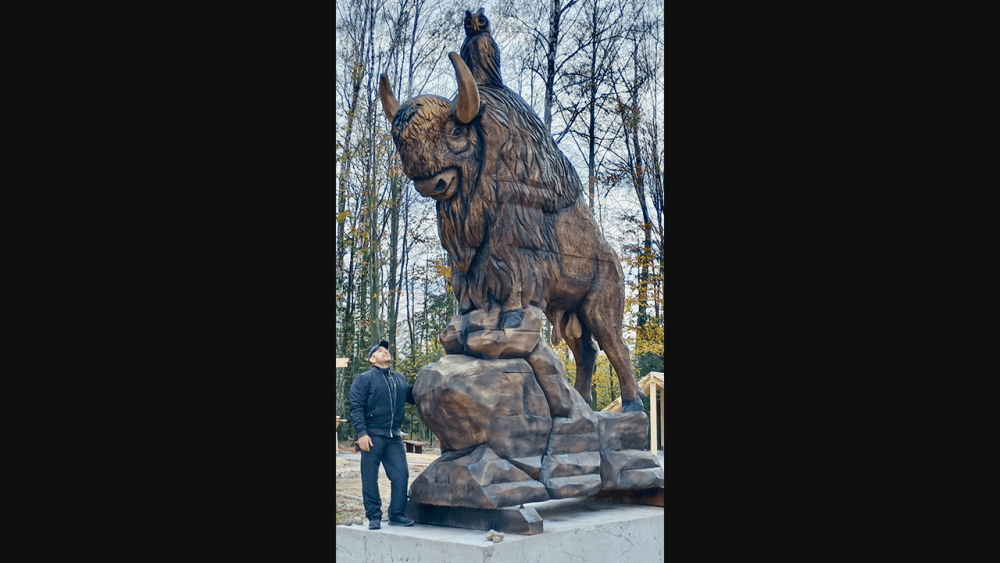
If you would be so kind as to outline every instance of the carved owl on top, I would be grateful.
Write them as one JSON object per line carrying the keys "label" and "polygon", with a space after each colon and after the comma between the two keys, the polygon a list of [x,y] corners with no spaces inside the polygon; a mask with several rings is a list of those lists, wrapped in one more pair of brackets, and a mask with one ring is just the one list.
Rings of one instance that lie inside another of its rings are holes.
{"label": "carved owl on top", "polygon": [[503,87],[500,69],[500,59],[498,46],[492,38],[489,21],[484,14],[484,9],[480,8],[475,14],[466,10],[464,25],[466,36],[459,53],[470,70],[477,84],[484,86]]}

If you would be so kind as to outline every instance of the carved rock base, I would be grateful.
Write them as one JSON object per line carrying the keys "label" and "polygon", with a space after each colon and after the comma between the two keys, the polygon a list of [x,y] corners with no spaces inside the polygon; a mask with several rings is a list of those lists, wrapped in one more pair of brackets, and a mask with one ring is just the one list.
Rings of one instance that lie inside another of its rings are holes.
{"label": "carved rock base", "polygon": [[604,500],[609,502],[633,504],[638,504],[664,507],[664,488],[657,489],[631,490],[609,490],[599,492],[594,498],[598,500]]}
{"label": "carved rock base", "polygon": [[500,458],[485,444],[467,451],[454,451],[446,453],[437,459],[415,479],[410,488],[409,502],[432,505],[455,506],[483,509],[494,509],[526,503],[548,500],[549,496],[543,485],[508,461]]}
{"label": "carved rock base", "polygon": [[485,360],[463,355],[446,355],[437,362],[424,367],[420,372],[413,388],[414,397],[422,420],[439,438],[442,451],[460,450],[485,444],[500,457],[507,459],[540,456],[545,453],[551,423],[547,401],[528,363],[522,358]]}
{"label": "carved rock base", "polygon": [[663,469],[660,465],[657,457],[647,450],[623,450],[621,451],[601,451],[601,470],[602,490],[644,489],[664,487]]}
{"label": "carved rock base", "polygon": [[415,503],[411,501],[408,505],[406,515],[417,523],[480,530],[494,530],[505,533],[512,533],[522,535],[533,535],[543,532],[543,521],[535,509],[530,507],[522,508],[513,507],[489,510],[461,507],[450,507]]}
{"label": "carved rock base", "polygon": [[[616,493],[619,497],[626,491],[643,491],[642,496],[663,487],[663,471],[656,456],[645,449],[649,421],[643,412],[614,413],[594,411],[568,383],[562,361],[541,337],[541,310],[529,306],[520,327],[498,329],[499,311],[477,311],[455,316],[440,338],[449,354],[421,370],[414,385],[414,395],[422,420],[439,437],[443,453],[412,484],[409,503],[418,505],[423,518],[441,520],[433,506],[494,511],[528,502]],[[477,522],[491,521],[492,516],[479,515]]]}

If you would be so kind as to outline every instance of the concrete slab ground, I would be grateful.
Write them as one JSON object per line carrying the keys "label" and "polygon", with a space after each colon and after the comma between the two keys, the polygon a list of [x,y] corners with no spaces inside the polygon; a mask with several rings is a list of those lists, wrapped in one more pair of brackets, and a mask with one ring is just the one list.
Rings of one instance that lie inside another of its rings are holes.
{"label": "concrete slab ground", "polygon": [[664,536],[665,514],[663,507],[621,504],[585,498],[581,499],[563,499],[526,504],[536,510],[543,519],[543,533],[529,536],[506,534],[502,542],[494,543],[487,539],[484,531],[416,524],[410,527],[394,527],[383,521],[381,530],[368,530],[366,525],[336,526],[336,560],[340,563],[406,562],[411,563],[576,563],[584,562],[605,563],[641,561],[651,563],[664,561]]}

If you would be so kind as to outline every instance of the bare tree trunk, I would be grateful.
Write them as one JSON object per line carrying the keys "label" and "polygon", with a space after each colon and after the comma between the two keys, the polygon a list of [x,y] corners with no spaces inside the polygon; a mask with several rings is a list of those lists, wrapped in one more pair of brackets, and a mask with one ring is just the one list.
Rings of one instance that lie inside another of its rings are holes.
{"label": "bare tree trunk", "polygon": [[599,30],[598,25],[598,10],[595,0],[593,4],[591,37],[592,47],[590,61],[589,92],[588,153],[588,180],[589,206],[592,213],[594,212],[595,196],[596,170],[596,101],[598,85],[596,74],[597,69],[598,37]]}
{"label": "bare tree trunk", "polygon": [[409,339],[409,356],[414,355],[416,348],[416,343],[412,317],[413,315],[411,308],[412,298],[412,284],[410,272],[411,268],[410,251],[412,244],[409,240],[410,227],[409,226],[410,208],[408,195],[404,190],[404,242],[403,263],[401,279],[405,291],[406,311],[406,317]]}
{"label": "bare tree trunk", "polygon": [[[349,230],[353,231],[360,218],[355,212],[350,219],[350,230],[348,226],[348,216],[352,214],[349,208],[349,199],[352,164],[361,152],[354,149],[353,137],[362,82],[365,76],[365,60],[368,46],[367,15],[370,6],[363,6],[356,12],[352,11],[351,16],[357,18],[350,23],[348,36],[353,40],[348,66],[349,78],[348,82],[351,94],[347,115],[347,123],[342,155],[343,160],[338,181],[337,239],[338,243],[337,256],[338,280],[347,284],[342,285],[343,305],[340,335],[339,354],[352,355],[356,326],[355,310],[356,302],[354,290],[357,238],[353,236],[347,236]],[[344,256],[348,249],[344,241],[350,239],[350,261],[345,270],[344,263]],[[354,372],[353,368],[349,367],[347,372]]]}
{"label": "bare tree trunk", "polygon": [[[660,163],[660,156],[655,115],[651,135],[650,157],[653,168],[652,175],[651,195],[653,202],[653,212],[657,222],[657,228],[659,243],[656,253],[658,270],[661,283],[663,274],[663,240],[664,232],[662,227],[663,205],[663,196],[662,171]],[[660,318],[660,283],[653,286],[654,293],[653,298],[655,317]]]}
{"label": "bare tree trunk", "polygon": [[554,96],[555,65],[559,35],[559,26],[561,15],[560,4],[562,0],[552,0],[552,9],[550,13],[548,40],[546,57],[547,63],[544,103],[544,124],[547,130],[551,132],[551,123],[552,117],[551,108]]}
{"label": "bare tree trunk", "polygon": [[[366,265],[367,269],[369,294],[363,297],[370,300],[368,310],[368,342],[377,343],[382,338],[379,314],[380,310],[379,303],[380,299],[378,277],[378,258],[379,242],[377,229],[378,221],[378,212],[375,147],[377,143],[374,125],[374,112],[377,104],[374,100],[374,96],[370,95],[366,119],[367,133],[366,177],[365,182],[368,199],[367,204],[368,215],[367,222],[368,232]],[[368,92],[375,92],[373,77],[376,73],[375,64],[376,58],[374,33],[376,25],[376,9],[370,12],[369,70],[368,75]]]}
{"label": "bare tree trunk", "polygon": [[[348,110],[345,140],[343,147],[343,161],[340,176],[338,180],[339,191],[338,196],[338,214],[337,218],[338,240],[343,240],[345,219],[344,213],[347,209],[347,183],[349,176],[352,159],[351,154],[351,146],[353,134],[353,129],[361,84],[362,72],[362,66],[359,58],[355,58],[352,67],[352,80],[351,84],[352,92],[350,106]],[[338,245],[337,262],[338,273],[343,271],[343,263],[344,249],[343,245]]]}
{"label": "bare tree trunk", "polygon": [[633,58],[634,70],[634,80],[631,92],[631,125],[632,143],[635,150],[634,161],[635,173],[633,177],[637,196],[642,214],[643,248],[640,260],[639,287],[639,313],[636,326],[643,327],[648,319],[647,311],[648,299],[649,271],[649,261],[651,254],[651,223],[646,198],[645,182],[642,153],[638,135],[640,114],[639,109],[639,89],[645,81],[640,72],[638,54],[638,39],[634,44]]}
{"label": "bare tree trunk", "polygon": [[569,0],[563,7],[562,0],[552,0],[552,7],[549,20],[549,29],[547,38],[546,67],[545,81],[546,87],[544,101],[544,124],[547,130],[551,132],[552,112],[552,106],[554,102],[554,88],[557,69],[556,68],[557,53],[560,39],[560,26],[563,15],[571,7],[576,4],[578,0]]}
{"label": "bare tree trunk", "polygon": [[[357,261],[359,248],[358,231],[362,219],[357,199],[351,197],[355,180],[352,175],[354,160],[362,157],[361,142],[355,144],[354,133],[359,120],[358,107],[362,85],[365,76],[366,62],[369,45],[368,21],[371,7],[370,2],[351,10],[345,26],[350,43],[350,55],[345,62],[347,74],[343,82],[350,91],[350,99],[347,104],[347,122],[342,149],[338,182],[337,233],[337,262],[340,297],[338,337],[338,356],[354,357],[357,344],[357,296],[355,284],[358,277]],[[355,362],[350,362],[348,367],[338,370],[338,412],[344,412],[348,407],[349,388],[360,366]],[[354,428],[345,424],[345,432],[352,433]],[[349,251],[350,257],[345,266],[345,256]]]}
{"label": "bare tree trunk", "polygon": [[423,294],[423,304],[422,343],[423,341],[422,347],[426,354],[428,348],[428,339],[429,325],[427,315],[429,304],[428,294],[429,278],[430,274],[425,272]]}
{"label": "bare tree trunk", "polygon": [[413,52],[417,37],[417,32],[419,20],[422,8],[424,4],[424,0],[416,0],[414,8],[415,10],[414,14],[409,53],[408,64],[408,77],[406,93],[407,100],[413,96],[413,79],[414,73]]}
{"label": "bare tree trunk", "polygon": [[[397,286],[397,272],[398,262],[397,247],[399,236],[399,203],[402,180],[397,172],[393,171],[388,175],[391,189],[390,228],[390,248],[388,298],[387,339],[390,345],[390,350],[396,357],[396,333],[398,309]],[[395,164],[391,164],[389,170],[395,169]]]}
{"label": "bare tree trunk", "polygon": [[652,253],[651,248],[651,223],[646,199],[641,151],[638,142],[637,127],[633,131],[633,143],[636,148],[636,175],[635,186],[642,214],[643,244],[642,254],[640,258],[639,289],[639,313],[637,321],[638,326],[644,326],[648,319],[647,311],[648,299],[649,271],[650,261]]}
{"label": "bare tree trunk", "polygon": [[[407,296],[407,322],[410,339],[410,355],[412,356],[416,354],[417,346],[416,337],[416,333],[414,329],[413,318],[413,314],[410,309],[411,303],[414,297],[413,284],[412,276],[404,276],[404,284],[406,288]],[[410,253],[407,250],[407,255]]]}
{"label": "bare tree trunk", "polygon": [[[627,155],[626,168],[634,187],[642,215],[643,243],[638,255],[640,268],[637,281],[639,297],[637,326],[642,328],[647,322],[649,267],[649,257],[651,253],[651,225],[645,190],[645,174],[643,166],[642,148],[638,134],[640,118],[639,99],[639,92],[647,77],[641,68],[638,55],[641,33],[646,24],[638,23],[631,32],[632,56],[633,75],[628,87],[628,101],[623,101],[619,98],[617,110],[621,118]],[[621,82],[627,82],[623,72]]]}
{"label": "bare tree trunk", "polygon": [[585,0],[582,8],[586,13],[587,20],[583,30],[570,35],[576,39],[569,47],[574,51],[570,58],[577,52],[582,52],[585,57],[585,65],[567,74],[571,77],[568,90],[572,92],[580,91],[582,109],[573,109],[573,117],[586,111],[587,121],[585,134],[587,147],[584,155],[588,168],[588,199],[591,212],[597,213],[598,154],[604,140],[597,137],[603,134],[597,120],[602,99],[601,88],[613,77],[614,57],[622,32],[622,22],[625,18],[625,7],[622,0],[614,0],[603,4],[596,0]]}

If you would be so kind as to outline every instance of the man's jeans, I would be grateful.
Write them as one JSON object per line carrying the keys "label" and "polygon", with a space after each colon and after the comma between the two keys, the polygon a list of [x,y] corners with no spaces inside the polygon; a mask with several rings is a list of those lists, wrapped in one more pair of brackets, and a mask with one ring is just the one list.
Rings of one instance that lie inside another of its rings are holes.
{"label": "man's jeans", "polygon": [[372,446],[369,452],[361,451],[361,468],[363,501],[367,519],[382,519],[380,490],[377,483],[380,462],[384,467],[391,484],[391,500],[388,512],[389,518],[397,518],[405,516],[407,497],[408,469],[402,437],[371,436]]}

